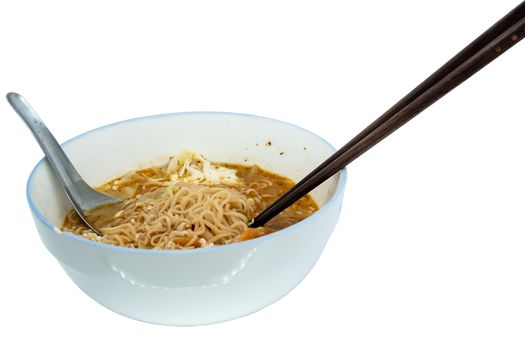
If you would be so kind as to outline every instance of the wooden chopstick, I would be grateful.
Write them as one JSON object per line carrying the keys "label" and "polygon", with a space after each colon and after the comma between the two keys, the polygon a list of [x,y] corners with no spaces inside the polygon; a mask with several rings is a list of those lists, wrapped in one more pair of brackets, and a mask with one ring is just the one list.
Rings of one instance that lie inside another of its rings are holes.
{"label": "wooden chopstick", "polygon": [[389,119],[420,95],[452,71],[509,28],[510,23],[514,23],[525,15],[525,1],[524,1],[492,26],[462,50],[410,92],[382,115],[325,161],[299,182],[297,186],[306,181],[318,171],[323,168],[359,142],[384,122]]}
{"label": "wooden chopstick", "polygon": [[255,227],[261,226],[289,206],[347,165],[407,122],[502,54],[525,36],[525,0],[495,24],[429,77],[328,159],[315,169],[291,189],[256,217],[250,226]]}

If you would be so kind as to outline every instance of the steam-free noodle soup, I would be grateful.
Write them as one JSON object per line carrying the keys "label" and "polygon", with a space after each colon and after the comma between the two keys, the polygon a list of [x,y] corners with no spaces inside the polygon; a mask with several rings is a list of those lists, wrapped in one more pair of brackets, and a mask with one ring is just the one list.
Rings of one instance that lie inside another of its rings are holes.
{"label": "steam-free noodle soup", "polygon": [[172,159],[164,165],[130,172],[97,188],[100,191],[125,200],[120,205],[96,208],[88,216],[90,223],[97,227],[102,236],[98,236],[86,226],[73,209],[66,216],[62,230],[75,233],[89,239],[114,245],[138,248],[173,249],[187,249],[227,244],[246,240],[277,231],[300,221],[318,210],[318,206],[310,195],[305,196],[262,227],[254,229],[248,227],[250,221],[295,184],[290,179],[264,170],[257,166],[246,166],[233,164],[211,163],[200,155],[190,152],[186,152]]}

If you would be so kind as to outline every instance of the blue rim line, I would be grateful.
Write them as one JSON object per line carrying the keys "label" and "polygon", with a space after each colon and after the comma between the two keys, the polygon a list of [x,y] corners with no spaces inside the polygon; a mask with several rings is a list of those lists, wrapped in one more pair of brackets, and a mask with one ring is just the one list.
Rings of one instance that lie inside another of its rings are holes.
{"label": "blue rim line", "polygon": [[[26,189],[26,195],[31,211],[35,214],[36,218],[55,233],[62,235],[81,241],[82,243],[94,245],[100,248],[130,253],[151,254],[196,254],[245,246],[253,245],[263,240],[269,240],[282,235],[292,232],[291,228],[295,229],[302,225],[308,224],[312,217],[325,210],[333,206],[343,194],[347,178],[347,173],[346,168],[342,170],[337,186],[336,192],[332,196],[317,212],[297,223],[286,228],[270,234],[245,241],[216,246],[184,250],[172,250],[133,248],[112,245],[87,239],[81,236],[68,232],[64,232],[50,222],[36,206],[31,195],[34,177],[36,173],[46,160],[45,156],[37,164],[32,171],[28,179]],[[95,132],[122,124],[141,121],[145,119],[149,119],[170,118],[180,116],[209,114],[214,114],[245,117],[268,120],[296,128],[306,132],[318,138],[321,142],[328,146],[335,152],[335,147],[318,135],[308,130],[294,124],[272,118],[248,114],[229,112],[195,111],[193,112],[185,112],[169,113],[128,119],[109,124],[90,130],[68,140],[61,145],[64,146]]]}

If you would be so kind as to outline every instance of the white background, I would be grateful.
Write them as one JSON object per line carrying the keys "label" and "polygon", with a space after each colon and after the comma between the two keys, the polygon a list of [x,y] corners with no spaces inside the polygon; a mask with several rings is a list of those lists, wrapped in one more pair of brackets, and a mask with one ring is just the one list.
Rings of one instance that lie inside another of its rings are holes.
{"label": "white background", "polygon": [[[122,317],[95,303],[74,285],[39,240],[25,200],[25,182],[30,171],[42,154],[34,139],[5,101],[0,102],[2,174],[0,281],[0,349],[13,349],[39,345],[49,349],[221,348],[236,349],[313,348],[394,349],[523,349],[525,345],[525,165],[525,109],[524,105],[525,43],[521,43],[348,167],[349,177],[342,217],[319,262],[305,280],[285,298],[255,314],[222,324],[185,328],[150,325]],[[149,2],[127,1],[3,1],[0,6],[0,94],[16,91],[26,96],[61,142],[97,126],[132,117],[179,111],[208,110],[244,112],[278,118],[312,130],[339,147],[504,14],[517,5],[517,0],[479,1],[382,1],[219,1]]]}

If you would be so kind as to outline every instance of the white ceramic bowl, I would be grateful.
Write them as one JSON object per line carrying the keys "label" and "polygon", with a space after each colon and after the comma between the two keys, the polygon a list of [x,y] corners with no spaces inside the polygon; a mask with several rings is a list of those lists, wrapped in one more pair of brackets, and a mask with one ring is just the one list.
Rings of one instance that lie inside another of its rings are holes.
{"label": "white ceramic bowl", "polygon": [[[27,196],[40,237],[47,248],[58,260],[72,280],[90,297],[113,311],[135,319],[153,323],[172,325],[192,325],[214,323],[239,317],[256,311],[276,301],[293,289],[308,273],[316,262],[337,222],[341,206],[346,176],[345,172],[337,174],[312,192],[321,210],[299,223],[270,235],[235,244],[184,251],[150,250],[119,247],[93,242],[70,233],[63,233],[58,230],[70,206],[46,162],[42,160],[36,166],[28,179]],[[65,143],[64,149],[84,179],[93,186],[99,185],[130,170],[155,164],[185,149],[199,152],[212,161],[246,164],[256,164],[297,181],[334,152],[334,148],[320,137],[299,127],[273,119],[233,113],[195,112],[171,114],[128,120],[89,131]]]}

